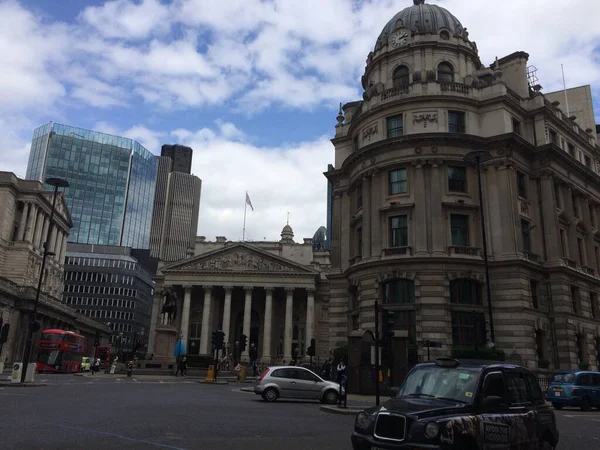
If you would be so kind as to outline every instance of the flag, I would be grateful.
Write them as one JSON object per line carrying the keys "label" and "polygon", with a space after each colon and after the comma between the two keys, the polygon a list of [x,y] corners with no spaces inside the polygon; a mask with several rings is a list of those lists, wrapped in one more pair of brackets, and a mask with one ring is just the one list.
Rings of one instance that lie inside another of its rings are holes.
{"label": "flag", "polygon": [[253,211],[254,211],[253,206],[251,202],[250,198],[247,192],[246,193],[246,204],[250,206],[252,210]]}

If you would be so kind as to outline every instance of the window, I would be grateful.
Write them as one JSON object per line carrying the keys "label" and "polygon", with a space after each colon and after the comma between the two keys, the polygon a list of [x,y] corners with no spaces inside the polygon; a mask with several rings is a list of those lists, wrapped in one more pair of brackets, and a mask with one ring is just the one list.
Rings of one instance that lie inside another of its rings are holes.
{"label": "window", "polygon": [[407,87],[409,84],[409,71],[408,67],[404,66],[400,66],[394,70],[393,75],[393,87]]}
{"label": "window", "polygon": [[448,187],[449,191],[456,192],[466,192],[466,167],[448,167]]}
{"label": "window", "polygon": [[384,304],[388,305],[401,304],[414,304],[414,280],[400,279],[398,280],[390,281],[385,283],[384,300]]}
{"label": "window", "polygon": [[586,265],[585,252],[583,241],[583,238],[579,237],[577,239],[579,262],[582,266]]}
{"label": "window", "polygon": [[358,248],[356,254],[358,255],[356,256],[362,257],[362,227],[361,227],[357,229],[357,244]]}
{"label": "window", "polygon": [[408,246],[408,232],[407,215],[400,216],[390,217],[390,247],[404,247]]}
{"label": "window", "polygon": [[438,65],[438,81],[441,82],[453,82],[453,68],[450,64],[446,62],[443,62]]}
{"label": "window", "polygon": [[524,404],[529,402],[527,387],[523,374],[519,373],[514,373],[508,372],[505,376],[506,385],[510,403],[512,405]]}
{"label": "window", "polygon": [[592,164],[591,159],[588,155],[584,155],[584,162],[585,166],[591,169],[592,168]]}
{"label": "window", "polygon": [[582,334],[578,334],[576,338],[578,357],[579,362],[587,362],[587,357],[585,349],[586,346],[585,341],[585,336]]}
{"label": "window", "polygon": [[450,133],[465,133],[466,129],[465,124],[465,113],[458,111],[448,111],[448,124]]}
{"label": "window", "polygon": [[573,213],[573,214],[575,218],[579,218],[581,217],[579,207],[579,203],[578,198],[576,195],[572,195]]}
{"label": "window", "polygon": [[545,360],[545,334],[543,330],[537,329],[535,332],[536,351],[537,355],[538,363]]}
{"label": "window", "polygon": [[512,118],[512,126],[513,132],[519,135],[521,135],[521,122],[514,118]]}
{"label": "window", "polygon": [[389,171],[389,189],[390,195],[393,195],[407,193],[407,169],[400,169],[396,170]]}
{"label": "window", "polygon": [[387,129],[387,138],[394,138],[398,137],[403,136],[403,115],[397,115],[395,116],[389,117],[386,119]]}
{"label": "window", "polygon": [[562,209],[562,204],[560,192],[560,187],[556,182],[554,185],[554,189],[556,204],[557,208]]}
{"label": "window", "polygon": [[452,246],[469,247],[469,225],[468,227],[469,216],[465,215],[455,214],[451,214],[451,240]]}
{"label": "window", "polygon": [[455,304],[476,305],[482,305],[482,285],[476,281],[468,279],[459,279],[450,281],[450,301]]}
{"label": "window", "polygon": [[539,307],[539,285],[537,280],[530,279],[530,289],[531,295],[532,305],[534,309],[538,309]]}
{"label": "window", "polygon": [[566,235],[565,230],[561,228],[559,231],[560,235],[561,247],[562,257],[565,258],[567,257],[566,246]]}
{"label": "window", "polygon": [[485,346],[486,340],[485,317],[483,313],[467,312],[456,312],[452,312],[452,326],[453,346],[466,347]]}
{"label": "window", "polygon": [[552,129],[549,130],[549,135],[550,143],[554,144],[558,144],[557,133]]}
{"label": "window", "polygon": [[363,206],[363,187],[361,183],[357,188],[357,210],[361,209]]}
{"label": "window", "polygon": [[[413,345],[417,343],[416,336],[416,312],[413,310],[403,310],[399,311],[390,311],[390,318],[394,323],[394,330],[408,330],[408,338],[409,344],[413,344]],[[409,362],[411,358],[411,351],[409,348]]]}
{"label": "window", "polygon": [[519,197],[526,199],[527,199],[527,187],[526,178],[525,174],[521,172],[517,172],[517,181],[518,193]]}
{"label": "window", "polygon": [[569,155],[573,157],[575,157],[575,148],[573,144],[569,143],[567,145]]}
{"label": "window", "polygon": [[521,232],[523,244],[523,252],[526,253],[531,253],[531,247],[530,226],[530,222],[526,220],[522,219],[521,220]]}
{"label": "window", "polygon": [[572,306],[574,314],[575,313],[579,313],[580,311],[580,305],[581,305],[579,288],[575,286],[571,286],[570,290],[571,294]]}

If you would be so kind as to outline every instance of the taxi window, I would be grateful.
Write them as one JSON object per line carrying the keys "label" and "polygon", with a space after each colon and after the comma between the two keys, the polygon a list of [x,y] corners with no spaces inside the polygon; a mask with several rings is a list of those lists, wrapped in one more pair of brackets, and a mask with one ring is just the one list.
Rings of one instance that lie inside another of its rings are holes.
{"label": "taxi window", "polygon": [[518,373],[506,373],[506,379],[507,389],[509,397],[509,400],[512,405],[521,404],[529,402],[526,382],[522,374]]}
{"label": "taxi window", "polygon": [[591,386],[592,384],[591,375],[589,374],[581,374],[577,377],[577,381],[575,384],[578,386]]}
{"label": "taxi window", "polygon": [[572,384],[575,380],[575,375],[571,373],[558,373],[553,376],[550,383],[567,384]]}
{"label": "taxi window", "polygon": [[525,377],[526,382],[533,401],[536,403],[543,401],[543,395],[536,377],[528,373]]}
{"label": "taxi window", "polygon": [[596,386],[600,386],[600,375],[596,374],[593,374],[592,377],[593,377],[594,385]]}

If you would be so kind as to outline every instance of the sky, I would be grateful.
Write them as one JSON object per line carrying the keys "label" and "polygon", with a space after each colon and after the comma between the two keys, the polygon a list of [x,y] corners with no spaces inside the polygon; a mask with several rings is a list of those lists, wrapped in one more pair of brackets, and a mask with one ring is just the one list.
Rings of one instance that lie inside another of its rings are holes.
{"label": "sky", "polygon": [[[24,177],[33,129],[51,121],[131,137],[157,155],[162,144],[184,144],[194,148],[193,173],[203,180],[198,233],[213,241],[218,236],[241,240],[246,190],[255,208],[247,211],[246,238],[250,240],[278,240],[289,213],[296,241],[309,237],[326,222],[326,180],[322,174],[335,157],[332,143],[339,104],[362,98],[360,82],[367,57],[386,22],[402,9],[413,4],[412,0],[151,0],[0,0],[0,169]],[[516,51],[527,51],[545,92],[562,89],[561,63],[565,68],[567,88],[591,83],[600,123],[600,1],[580,0],[573,4],[564,0],[475,0],[429,0],[453,12],[477,43],[484,65]]]}

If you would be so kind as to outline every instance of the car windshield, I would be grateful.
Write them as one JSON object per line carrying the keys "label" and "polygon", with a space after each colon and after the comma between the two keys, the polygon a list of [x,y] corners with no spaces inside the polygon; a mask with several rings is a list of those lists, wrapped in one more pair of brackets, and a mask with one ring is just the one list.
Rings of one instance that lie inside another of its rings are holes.
{"label": "car windshield", "polygon": [[557,373],[552,377],[551,382],[551,383],[560,384],[572,384],[575,380],[575,375],[571,373]]}
{"label": "car windshield", "polygon": [[480,370],[460,368],[447,368],[435,366],[424,366],[426,367],[416,368],[411,372],[403,384],[398,394],[398,397],[412,397],[435,398],[469,404],[473,401],[480,373]]}

